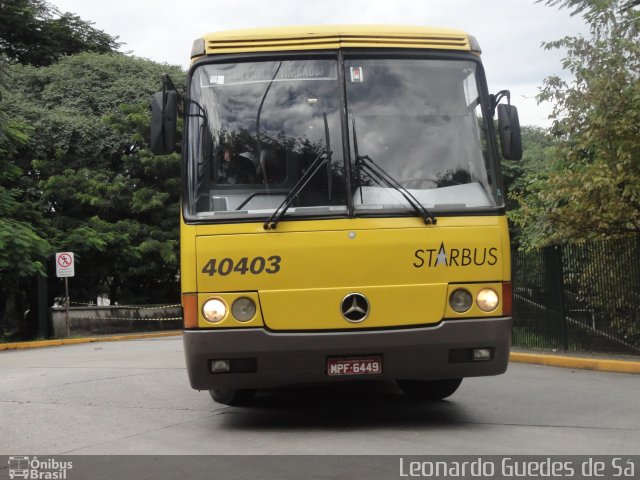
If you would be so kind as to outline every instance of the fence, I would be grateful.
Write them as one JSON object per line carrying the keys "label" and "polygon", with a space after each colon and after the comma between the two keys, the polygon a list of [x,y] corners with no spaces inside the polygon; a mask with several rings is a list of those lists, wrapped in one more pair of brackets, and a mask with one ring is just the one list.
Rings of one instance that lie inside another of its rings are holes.
{"label": "fence", "polygon": [[548,247],[537,251],[513,253],[514,314],[513,345],[522,347],[590,352],[640,354],[640,237],[625,238]]}

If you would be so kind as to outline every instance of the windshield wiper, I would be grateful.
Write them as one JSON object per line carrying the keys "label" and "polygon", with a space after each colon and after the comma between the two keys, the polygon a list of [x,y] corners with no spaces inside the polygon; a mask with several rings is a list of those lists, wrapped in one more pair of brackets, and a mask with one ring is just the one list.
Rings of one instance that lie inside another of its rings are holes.
{"label": "windshield wiper", "polygon": [[330,148],[330,143],[328,123],[326,113],[324,114],[325,134],[325,147],[294,186],[289,192],[283,201],[263,225],[264,230],[274,230],[279,222],[284,216],[297,197],[304,189],[314,176],[326,162],[327,166],[328,184],[328,191],[329,199],[331,199],[331,160],[332,152]]}
{"label": "windshield wiper", "polygon": [[318,157],[312,162],[309,168],[289,192],[283,201],[263,225],[264,230],[271,230],[275,229],[278,223],[284,216],[286,212],[300,193],[301,193],[313,177],[326,162],[330,162],[332,152],[323,148]]}
{"label": "windshield wiper", "polygon": [[437,221],[436,217],[432,214],[405,188],[396,180],[377,164],[367,155],[360,155],[358,149],[355,117],[352,121],[353,129],[354,144],[355,162],[358,187],[360,188],[361,202],[363,204],[362,194],[361,175],[361,171],[366,171],[368,175],[380,184],[384,184],[400,193],[413,209],[417,215],[421,217],[426,225],[435,225]]}

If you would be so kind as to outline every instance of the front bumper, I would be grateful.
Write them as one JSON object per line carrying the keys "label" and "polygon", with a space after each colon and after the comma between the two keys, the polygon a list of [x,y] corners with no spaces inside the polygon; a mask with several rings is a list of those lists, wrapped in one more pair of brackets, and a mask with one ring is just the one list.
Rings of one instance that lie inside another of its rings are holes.
{"label": "front bumper", "polygon": [[[276,332],[263,329],[185,330],[183,337],[188,374],[191,386],[199,390],[264,388],[311,383],[384,379],[408,379],[423,380],[495,375],[503,373],[507,367],[511,338],[512,318],[499,318],[454,320],[444,321],[435,326],[401,329],[332,331],[328,332]],[[328,376],[326,371],[327,357],[354,357],[380,355],[383,362],[382,373],[377,375],[343,376]],[[211,360],[238,359],[242,372],[211,373]],[[475,362],[464,353],[474,348],[490,348],[494,354],[489,361]]]}

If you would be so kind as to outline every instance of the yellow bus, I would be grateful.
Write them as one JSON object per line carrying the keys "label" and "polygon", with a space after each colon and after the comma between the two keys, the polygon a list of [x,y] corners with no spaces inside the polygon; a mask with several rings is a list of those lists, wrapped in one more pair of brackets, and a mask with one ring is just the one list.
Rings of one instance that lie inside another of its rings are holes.
{"label": "yellow bus", "polygon": [[[178,103],[184,117],[181,228],[181,279],[186,363],[192,388],[209,391],[215,401],[233,406],[249,402],[257,388],[379,379],[393,381],[409,396],[424,400],[444,399],[457,389],[463,377],[503,374],[507,368],[511,334],[510,247],[498,147],[503,158],[518,159],[522,151],[517,110],[510,105],[508,90],[489,95],[477,40],[462,31],[417,27],[367,26],[323,26],[238,30],[207,34],[194,42],[185,98],[180,101],[170,81],[152,99],[152,151],[162,155],[174,150]],[[498,130],[493,125],[497,106]]]}

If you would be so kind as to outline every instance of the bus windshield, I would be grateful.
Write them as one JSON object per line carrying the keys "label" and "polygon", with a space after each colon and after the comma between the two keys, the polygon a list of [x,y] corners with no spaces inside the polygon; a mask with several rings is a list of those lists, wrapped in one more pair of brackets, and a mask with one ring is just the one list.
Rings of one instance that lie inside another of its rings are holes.
{"label": "bus windshield", "polygon": [[345,57],[343,73],[339,75],[340,62],[335,58],[295,59],[204,64],[194,68],[189,89],[186,148],[188,188],[187,216],[212,219],[264,219],[274,212],[297,183],[321,156],[326,160],[309,178],[287,211],[287,217],[307,216],[388,215],[416,215],[404,194],[371,173],[360,159],[372,161],[423,205],[434,212],[475,210],[501,206],[503,201],[497,186],[496,161],[491,159],[486,142],[486,121],[482,114],[477,62],[468,60]]}

